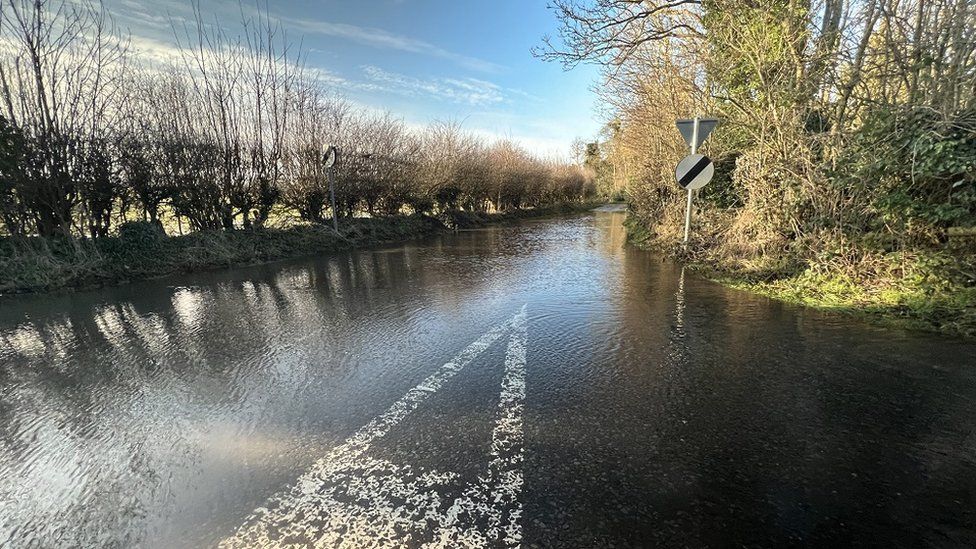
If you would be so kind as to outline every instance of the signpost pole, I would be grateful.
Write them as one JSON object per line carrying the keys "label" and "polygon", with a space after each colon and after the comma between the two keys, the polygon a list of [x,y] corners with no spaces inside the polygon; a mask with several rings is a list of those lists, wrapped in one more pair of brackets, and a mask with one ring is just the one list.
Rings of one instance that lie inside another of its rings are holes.
{"label": "signpost pole", "polygon": [[338,225],[338,212],[336,207],[334,173],[335,165],[339,162],[340,151],[336,146],[330,145],[323,150],[322,163],[326,170],[328,180],[329,188],[330,203],[332,211],[333,223],[334,230],[338,234],[339,230]]}
{"label": "signpost pole", "polygon": [[336,207],[334,184],[334,167],[328,167],[327,170],[329,186],[330,200],[333,217],[333,223],[335,232],[338,233],[339,229],[338,224],[338,213]]}
{"label": "signpost pole", "polygon": [[[693,191],[690,187],[687,191],[687,198],[684,233],[684,247],[687,249],[689,243],[693,196]],[[691,154],[697,154],[697,149],[700,119],[697,115],[694,119],[692,139],[691,142]]]}

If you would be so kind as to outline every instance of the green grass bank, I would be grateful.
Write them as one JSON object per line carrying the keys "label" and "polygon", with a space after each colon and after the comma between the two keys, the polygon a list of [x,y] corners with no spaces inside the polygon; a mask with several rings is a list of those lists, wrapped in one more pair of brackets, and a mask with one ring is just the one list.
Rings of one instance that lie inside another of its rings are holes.
{"label": "green grass bank", "polygon": [[826,246],[812,259],[769,257],[761,261],[741,262],[719,253],[711,253],[707,245],[699,242],[686,252],[673,235],[656,234],[630,214],[626,222],[629,242],[637,247],[654,250],[683,263],[702,276],[731,287],[790,303],[851,315],[885,326],[934,332],[971,339],[976,338],[976,255],[970,250],[951,248],[889,251],[850,246]]}
{"label": "green grass bank", "polygon": [[427,237],[448,231],[516,221],[520,219],[581,212],[592,209],[597,203],[560,205],[492,214],[468,212],[447,212],[436,217],[415,215],[381,218],[359,218],[343,220],[338,235],[329,226],[301,225],[283,229],[220,231],[201,231],[179,236],[167,236],[150,223],[130,223],[122,226],[116,236],[97,239],[0,238],[0,294],[33,293],[96,287],[183,273],[251,265],[286,259],[323,255],[351,249],[361,249]]}

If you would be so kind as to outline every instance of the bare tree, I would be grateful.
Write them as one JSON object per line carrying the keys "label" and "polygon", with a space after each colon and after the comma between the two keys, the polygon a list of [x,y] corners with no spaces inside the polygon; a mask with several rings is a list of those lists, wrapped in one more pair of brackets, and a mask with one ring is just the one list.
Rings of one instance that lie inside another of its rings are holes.
{"label": "bare tree", "polygon": [[[25,140],[24,178],[18,195],[31,215],[34,229],[42,235],[70,234],[75,207],[81,204],[94,234],[104,234],[111,204],[101,196],[111,180],[97,164],[105,153],[104,145],[121,76],[118,66],[127,51],[127,44],[115,29],[103,6],[92,1],[44,0],[5,0],[0,7],[0,32],[5,50],[0,63],[0,106],[6,119],[23,133]],[[87,179],[88,185],[78,186],[80,179]]]}
{"label": "bare tree", "polygon": [[659,40],[699,34],[698,13],[697,7],[701,4],[700,0],[647,1],[643,0],[554,0],[547,7],[555,11],[562,24],[558,41],[544,36],[544,47],[533,50],[535,54],[544,60],[559,61],[569,68],[583,62],[606,63],[617,66],[623,65],[646,44]]}

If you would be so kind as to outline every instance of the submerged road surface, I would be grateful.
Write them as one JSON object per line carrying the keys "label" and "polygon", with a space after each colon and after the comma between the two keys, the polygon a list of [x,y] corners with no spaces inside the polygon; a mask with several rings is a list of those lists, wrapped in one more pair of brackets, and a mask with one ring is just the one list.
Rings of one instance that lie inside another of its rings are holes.
{"label": "submerged road surface", "polygon": [[882,329],[842,317],[795,308],[705,282],[648,253],[625,248],[621,213],[599,213],[446,235],[423,243],[231,271],[164,279],[78,294],[0,299],[0,546],[5,547],[679,547],[975,547],[976,543],[976,344]]}

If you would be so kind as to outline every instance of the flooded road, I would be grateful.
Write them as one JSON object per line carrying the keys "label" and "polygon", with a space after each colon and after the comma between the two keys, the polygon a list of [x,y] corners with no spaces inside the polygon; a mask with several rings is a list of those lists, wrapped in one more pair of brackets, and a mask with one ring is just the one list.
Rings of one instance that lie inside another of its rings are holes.
{"label": "flooded road", "polygon": [[623,214],[607,212],[463,232],[399,247],[146,282],[63,296],[0,299],[0,547],[249,547],[263,545],[505,547],[976,547],[976,344],[876,328],[851,319],[795,308],[705,282],[651,254],[624,247]]}

